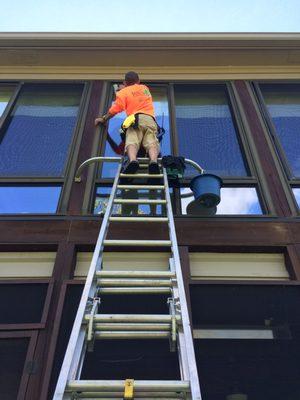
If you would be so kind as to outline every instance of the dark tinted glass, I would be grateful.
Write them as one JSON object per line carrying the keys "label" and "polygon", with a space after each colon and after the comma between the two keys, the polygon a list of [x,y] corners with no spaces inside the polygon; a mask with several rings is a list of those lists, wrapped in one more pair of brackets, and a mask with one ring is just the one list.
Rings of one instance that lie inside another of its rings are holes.
{"label": "dark tinted glass", "polygon": [[[151,93],[153,98],[154,106],[155,110],[156,120],[159,126],[163,126],[166,131],[161,142],[161,153],[165,155],[170,154],[171,150],[170,136],[169,117],[169,110],[167,94],[167,89],[163,87],[150,87]],[[126,117],[126,114],[124,112],[115,116],[109,123],[109,134],[116,144],[118,145],[121,143],[120,132],[120,128],[123,121]],[[111,163],[104,163],[103,166],[102,177],[109,178],[114,178],[117,168],[117,164]],[[105,148],[105,156],[109,157],[113,156],[114,157],[119,156],[123,154],[123,147],[119,148],[117,152],[112,147],[107,140]]]}
{"label": "dark tinted glass", "polygon": [[16,400],[18,397],[19,388],[23,370],[26,357],[29,340],[28,338],[6,338],[4,339],[0,339],[0,382],[1,400]]}
{"label": "dark tinted glass", "polygon": [[48,84],[24,84],[16,104],[1,135],[0,150],[0,175],[5,176],[63,176],[68,152],[76,122],[83,85]]}
{"label": "dark tinted glass", "polygon": [[300,84],[261,84],[260,87],[269,113],[271,117],[276,130],[277,135],[283,149],[293,176],[300,177],[300,137],[299,133],[300,129]]}
{"label": "dark tinted glass", "polygon": [[[178,134],[179,152],[180,155],[198,162],[207,172],[216,174],[222,176],[247,176],[247,171],[245,162],[243,159],[228,101],[225,86],[221,85],[175,85],[175,98],[176,120]],[[186,172],[186,175],[194,175],[195,171],[189,167]]]}
{"label": "dark tinted glass", "polygon": [[300,288],[296,287],[276,285],[271,286],[229,285],[191,285],[191,302],[194,328],[229,329],[268,329],[273,331],[274,339],[200,339],[194,340],[197,363],[204,398],[213,400],[226,399],[234,393],[244,394],[238,398],[249,400],[279,400],[283,399],[298,400],[300,395],[299,367],[300,347],[300,318],[299,314],[300,298]]}
{"label": "dark tinted glass", "polygon": [[0,186],[0,214],[17,213],[21,214],[32,213],[55,213],[57,209],[59,199],[61,190],[61,186],[39,186]]}
{"label": "dark tinted glass", "polygon": [[46,284],[2,284],[0,287],[0,324],[13,324],[38,323],[41,321],[48,285]]}

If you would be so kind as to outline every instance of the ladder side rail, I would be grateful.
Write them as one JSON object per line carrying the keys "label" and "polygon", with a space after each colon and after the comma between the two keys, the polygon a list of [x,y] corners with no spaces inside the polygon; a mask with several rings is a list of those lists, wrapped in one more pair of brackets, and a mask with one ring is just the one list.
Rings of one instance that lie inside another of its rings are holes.
{"label": "ladder side rail", "polygon": [[[102,223],[93,256],[79,305],[64,359],[53,398],[53,400],[62,400],[63,398],[68,378],[69,378],[71,367],[72,364],[72,375],[74,375],[74,371],[76,367],[72,361],[75,356],[76,358],[75,349],[76,351],[81,344],[81,349],[80,354],[84,349],[83,342],[77,344],[83,320],[86,310],[86,306],[89,298],[93,298],[96,292],[95,271],[101,269],[101,265],[102,259],[99,257],[101,252],[103,251],[104,241],[107,231],[109,223],[109,218],[113,209],[113,201],[116,194],[118,182],[122,165],[119,164],[105,214]],[[82,342],[83,335],[81,335],[81,342]]]}
{"label": "ladder side rail", "polygon": [[193,339],[189,317],[188,309],[181,266],[178,248],[176,233],[173,214],[169,190],[168,179],[166,169],[163,168],[164,181],[165,187],[165,195],[167,202],[166,206],[167,208],[168,221],[170,237],[172,244],[172,251],[178,286],[181,310],[182,324],[184,336],[184,343],[179,343],[180,348],[185,344],[186,350],[181,356],[182,362],[187,357],[189,372],[189,377],[191,388],[192,400],[202,400],[199,381],[196,362],[194,348]]}

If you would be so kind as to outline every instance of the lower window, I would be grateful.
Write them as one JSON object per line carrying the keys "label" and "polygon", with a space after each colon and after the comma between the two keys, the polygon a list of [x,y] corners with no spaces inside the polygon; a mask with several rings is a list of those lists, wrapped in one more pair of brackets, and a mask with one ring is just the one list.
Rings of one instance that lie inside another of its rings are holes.
{"label": "lower window", "polygon": [[6,185],[0,185],[0,214],[11,214],[56,213],[58,206],[61,190],[61,186],[19,185],[20,186]]}
{"label": "lower window", "polygon": [[298,400],[300,396],[299,366],[300,350],[300,318],[299,314],[300,298],[300,287],[296,286],[276,285],[241,285],[191,285],[191,298],[195,351],[202,393],[205,400],[230,400],[234,399],[245,400]]}
{"label": "lower window", "polygon": [[[255,187],[221,187],[221,201],[217,207],[208,208],[202,207],[197,210],[199,216],[228,215],[259,215],[263,214],[262,207],[261,207],[257,191]],[[189,204],[195,199],[189,188],[181,189],[181,196],[190,192],[192,196],[186,197],[181,197],[181,202],[182,214],[189,214]]]}

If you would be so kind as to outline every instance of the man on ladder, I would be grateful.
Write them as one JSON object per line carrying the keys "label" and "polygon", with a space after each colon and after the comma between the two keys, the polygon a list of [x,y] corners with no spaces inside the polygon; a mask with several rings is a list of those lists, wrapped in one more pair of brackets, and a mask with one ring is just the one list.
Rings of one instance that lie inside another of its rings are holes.
{"label": "man on ladder", "polygon": [[157,137],[157,124],[155,119],[154,108],[151,94],[149,88],[145,85],[141,84],[137,73],[133,71],[126,72],[123,88],[117,92],[115,101],[106,114],[95,119],[95,125],[104,124],[111,118],[120,112],[125,111],[127,116],[122,126],[126,131],[125,150],[128,156],[128,160],[123,168],[123,173],[132,174],[138,171],[139,165],[137,158],[138,151],[141,145],[145,148],[150,157],[149,170],[149,174],[159,174],[160,170],[157,161],[159,150],[159,143]]}

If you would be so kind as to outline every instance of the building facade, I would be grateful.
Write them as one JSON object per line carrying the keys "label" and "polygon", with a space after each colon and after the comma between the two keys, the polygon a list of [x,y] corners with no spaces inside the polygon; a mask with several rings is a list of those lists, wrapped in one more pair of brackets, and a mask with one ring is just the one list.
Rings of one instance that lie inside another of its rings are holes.
{"label": "building facade", "polygon": [[[183,198],[195,173],[188,167],[181,187],[171,190],[173,210],[192,327],[198,371],[203,400],[237,399],[248,400],[298,400],[300,395],[300,218],[300,34],[34,34],[0,33],[0,40],[0,338],[0,398],[4,400],[38,400],[51,399],[112,184],[116,169],[114,164],[92,165],[85,169],[80,183],[74,181],[75,171],[84,160],[97,155],[115,156],[105,130],[94,126],[95,117],[104,113],[113,100],[115,83],[122,81],[125,71],[136,70],[152,91],[158,123],[166,129],[162,144],[162,153],[185,156],[198,162],[206,171],[223,177],[221,201],[214,216],[188,216],[186,209],[192,198]],[[82,376],[92,379],[179,379],[179,370],[176,353],[169,353],[169,344],[162,340],[142,342],[102,342],[86,357]],[[168,258],[167,250],[131,248],[129,252],[112,249],[104,254],[105,268],[162,270]],[[159,295],[133,296],[103,297],[101,308],[105,313],[166,313],[166,299]],[[115,223],[110,238],[144,239],[164,239],[167,233],[163,225],[125,224]],[[123,116],[118,116],[110,121],[108,135],[118,144],[120,139],[118,129]],[[137,212],[147,215],[154,211],[144,206]],[[162,215],[164,210],[158,207],[155,214]]]}

